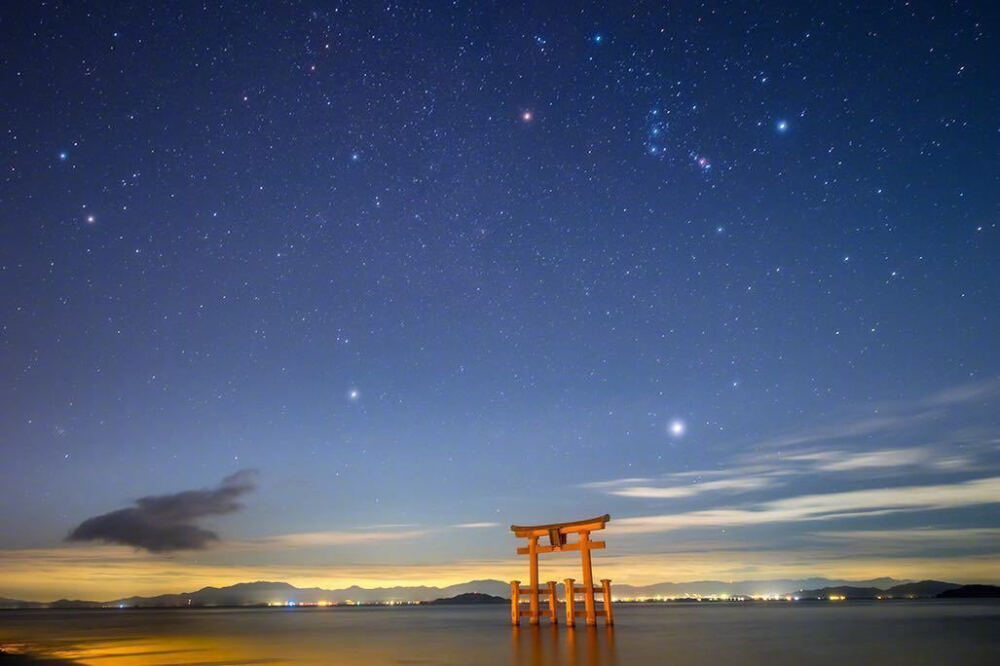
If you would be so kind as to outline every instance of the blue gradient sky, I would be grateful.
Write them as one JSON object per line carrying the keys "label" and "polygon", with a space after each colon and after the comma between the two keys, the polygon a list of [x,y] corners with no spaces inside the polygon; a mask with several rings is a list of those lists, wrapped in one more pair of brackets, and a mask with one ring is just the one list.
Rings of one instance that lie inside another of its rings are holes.
{"label": "blue gradient sky", "polygon": [[[0,446],[0,596],[149,591],[263,576],[323,584],[502,577],[515,565],[507,524],[613,514],[606,565],[623,582],[789,574],[999,579],[1000,415],[998,90],[996,16],[985,6],[679,3],[667,8],[527,5],[231,5],[206,10],[198,3],[118,9],[82,4],[9,10],[2,27],[5,167],[0,193]],[[119,546],[61,543],[73,526],[145,496],[209,487],[242,468],[259,470],[259,484],[242,511],[204,521],[221,539],[209,550],[155,555]],[[108,575],[81,583],[79,572],[104,561]]]}

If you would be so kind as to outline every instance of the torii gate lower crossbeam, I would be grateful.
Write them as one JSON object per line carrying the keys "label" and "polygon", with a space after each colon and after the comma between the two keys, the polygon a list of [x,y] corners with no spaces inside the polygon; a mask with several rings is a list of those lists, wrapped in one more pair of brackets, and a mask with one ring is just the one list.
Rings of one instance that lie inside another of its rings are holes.
{"label": "torii gate lower crossbeam", "polygon": [[[577,551],[581,553],[583,586],[575,585],[574,579],[564,579],[564,593],[567,626],[575,626],[575,617],[584,616],[588,625],[596,625],[598,616],[603,616],[607,625],[613,625],[610,579],[601,579],[601,587],[594,587],[593,580],[591,551],[605,548],[605,542],[590,540],[590,532],[604,529],[605,525],[610,519],[609,514],[601,516],[584,520],[553,524],[526,526],[511,525],[511,531],[518,537],[527,539],[529,545],[517,549],[517,554],[526,554],[529,558],[529,588],[520,588],[520,581],[511,581],[511,620],[513,625],[519,625],[521,616],[528,616],[530,624],[538,624],[542,616],[548,616],[553,624],[557,623],[556,581],[548,581],[544,590],[539,584],[538,555],[542,553]],[[540,594],[547,592],[549,609],[544,611],[540,609]],[[603,609],[597,610],[595,601],[595,592],[603,595]],[[581,593],[584,597],[584,609],[576,610],[576,596]],[[521,609],[521,595],[528,595],[528,609]],[[578,534],[578,541],[570,543],[566,540],[568,534]],[[539,545],[539,538],[548,536],[549,545]]]}

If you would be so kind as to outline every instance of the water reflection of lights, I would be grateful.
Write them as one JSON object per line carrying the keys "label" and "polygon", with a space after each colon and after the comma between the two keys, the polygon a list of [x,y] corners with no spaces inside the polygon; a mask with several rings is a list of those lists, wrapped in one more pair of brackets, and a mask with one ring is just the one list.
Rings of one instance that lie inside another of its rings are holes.
{"label": "water reflection of lights", "polygon": [[535,666],[541,666],[547,664],[561,664],[595,666],[616,666],[618,662],[614,636],[614,627],[578,625],[574,628],[568,628],[564,625],[547,625],[511,626],[511,650],[514,663]]}

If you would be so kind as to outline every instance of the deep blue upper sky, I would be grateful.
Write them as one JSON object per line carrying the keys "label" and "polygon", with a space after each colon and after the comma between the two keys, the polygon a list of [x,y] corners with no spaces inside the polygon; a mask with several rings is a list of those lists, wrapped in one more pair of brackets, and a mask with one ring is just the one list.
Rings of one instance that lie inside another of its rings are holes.
{"label": "deep blue upper sky", "polygon": [[[920,485],[935,488],[993,476],[998,463],[996,378],[1000,375],[1000,82],[995,10],[986,3],[687,3],[570,7],[562,3],[266,3],[212,7],[180,2],[144,7],[75,3],[6,8],[0,18],[3,172],[0,182],[0,488],[0,531],[5,549],[50,548],[82,519],[127,505],[135,497],[209,486],[240,469],[259,469],[260,486],[243,511],[215,523],[223,538],[250,538],[371,526],[530,522],[603,513],[636,518],[745,506],[814,494]],[[994,506],[972,499],[956,507],[905,510],[835,522],[840,528],[998,529]],[[459,530],[449,538],[473,557],[508,555],[503,527]],[[330,559],[436,561],[443,547],[418,538],[403,555],[360,550]],[[676,498],[675,485],[758,477],[759,463],[791,459],[808,470],[771,469],[743,488],[723,485]],[[809,518],[748,527],[744,537],[793,542]],[[668,537],[635,525],[635,552],[656,551]],[[644,478],[587,488],[582,483]],[[983,552],[1000,550],[997,533]]]}

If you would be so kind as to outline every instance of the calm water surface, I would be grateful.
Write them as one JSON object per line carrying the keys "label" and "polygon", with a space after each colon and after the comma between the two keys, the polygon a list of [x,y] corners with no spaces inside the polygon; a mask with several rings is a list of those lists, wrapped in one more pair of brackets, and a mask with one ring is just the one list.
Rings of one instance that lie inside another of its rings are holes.
{"label": "calm water surface", "polygon": [[559,664],[604,665],[657,664],[1000,664],[1000,601],[943,601],[770,604],[666,604],[616,607],[616,627],[567,631],[564,626],[512,629],[507,623],[507,606],[319,609],[0,611],[0,645],[85,664],[124,665],[321,664],[435,664],[491,666]]}

